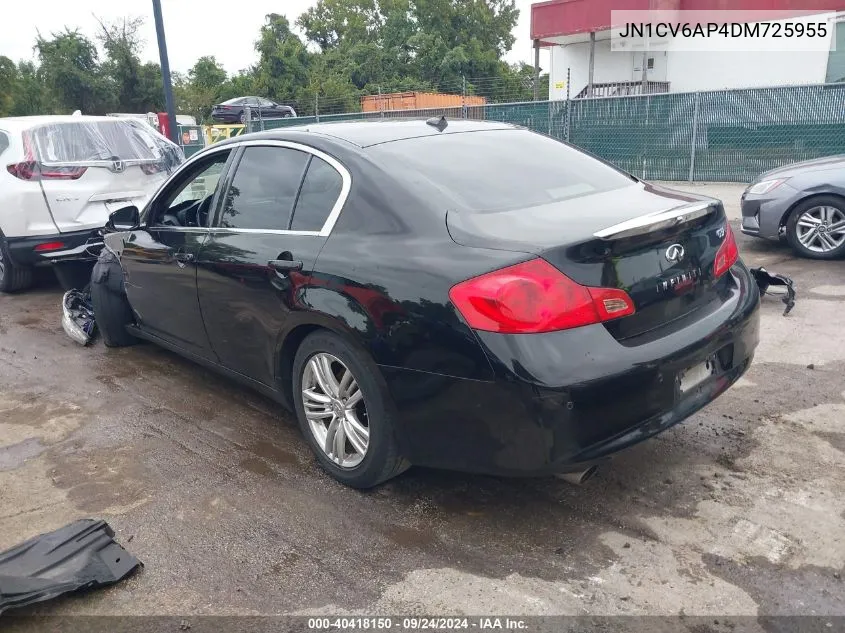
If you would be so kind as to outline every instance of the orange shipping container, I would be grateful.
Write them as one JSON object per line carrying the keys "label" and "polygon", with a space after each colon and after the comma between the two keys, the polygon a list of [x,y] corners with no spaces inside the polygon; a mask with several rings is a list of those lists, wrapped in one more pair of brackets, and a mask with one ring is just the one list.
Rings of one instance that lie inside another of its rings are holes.
{"label": "orange shipping container", "polygon": [[465,96],[459,95],[439,93],[404,92],[379,95],[362,96],[361,103],[363,112],[373,112],[382,111],[461,107],[462,105],[473,106],[486,105],[486,97],[469,95]]}

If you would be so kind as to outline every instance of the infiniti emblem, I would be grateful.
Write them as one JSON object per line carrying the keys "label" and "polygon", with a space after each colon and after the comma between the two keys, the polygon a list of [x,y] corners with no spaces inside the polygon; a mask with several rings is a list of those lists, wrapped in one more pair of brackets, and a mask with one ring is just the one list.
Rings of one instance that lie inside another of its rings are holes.
{"label": "infiniti emblem", "polygon": [[667,248],[665,255],[666,259],[670,262],[677,262],[684,258],[685,250],[683,246],[679,244],[673,244]]}

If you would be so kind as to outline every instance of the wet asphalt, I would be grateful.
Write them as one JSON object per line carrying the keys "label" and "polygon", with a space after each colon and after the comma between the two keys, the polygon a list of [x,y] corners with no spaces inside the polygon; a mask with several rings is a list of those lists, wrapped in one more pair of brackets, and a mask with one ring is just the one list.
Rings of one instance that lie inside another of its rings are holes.
{"label": "wet asphalt", "polygon": [[742,381],[701,412],[663,434],[619,455],[580,488],[556,479],[509,480],[415,468],[375,490],[360,493],[337,484],[317,467],[292,417],[266,398],[148,343],[122,349],[77,346],[60,329],[60,289],[47,274],[30,293],[0,297],[0,550],[84,516],[108,519],[123,544],[146,564],[142,571],[116,587],[46,603],[26,612],[53,614],[526,614],[772,615],[845,614],[845,335],[845,263],[796,260],[787,248],[739,236],[744,260],[794,277],[800,297],[792,315],[783,318],[779,300],[766,297],[762,307],[762,339],[754,365]]}

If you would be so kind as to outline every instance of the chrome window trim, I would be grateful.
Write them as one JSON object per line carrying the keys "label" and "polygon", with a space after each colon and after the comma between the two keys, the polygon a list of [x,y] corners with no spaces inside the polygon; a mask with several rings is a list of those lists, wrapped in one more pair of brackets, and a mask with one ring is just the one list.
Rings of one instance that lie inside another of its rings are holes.
{"label": "chrome window trim", "polygon": [[[231,229],[220,227],[212,227],[212,230],[217,229],[229,231],[251,233],[261,233],[328,237],[337,221],[351,189],[352,178],[350,173],[343,164],[333,157],[315,148],[297,142],[276,140],[245,140],[235,142],[231,145],[241,147],[264,146],[287,148],[302,151],[322,159],[335,169],[342,178],[342,186],[341,191],[325,222],[319,231],[311,231],[248,229]],[[293,214],[297,211],[294,207]]]}
{"label": "chrome window trim", "polygon": [[302,151],[323,160],[335,169],[342,179],[342,186],[341,191],[325,222],[319,231],[310,231],[209,227],[164,227],[156,226],[156,230],[196,230],[196,228],[207,228],[210,233],[220,232],[289,235],[328,237],[331,233],[348,198],[351,189],[352,179],[351,173],[340,161],[320,150],[297,142],[266,139],[236,141],[217,148],[212,147],[196,154],[189,159],[172,175],[170,179],[175,179],[184,170],[189,168],[193,163],[206,158],[215,153],[235,150],[241,147],[265,146],[286,148]]}

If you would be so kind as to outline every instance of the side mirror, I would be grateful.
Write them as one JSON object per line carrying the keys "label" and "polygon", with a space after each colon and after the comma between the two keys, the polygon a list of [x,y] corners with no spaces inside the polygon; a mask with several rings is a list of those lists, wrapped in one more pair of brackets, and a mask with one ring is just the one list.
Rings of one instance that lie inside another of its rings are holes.
{"label": "side mirror", "polygon": [[106,229],[110,231],[125,231],[134,229],[138,227],[140,223],[140,213],[137,207],[133,205],[121,208],[111,213],[106,224]]}

